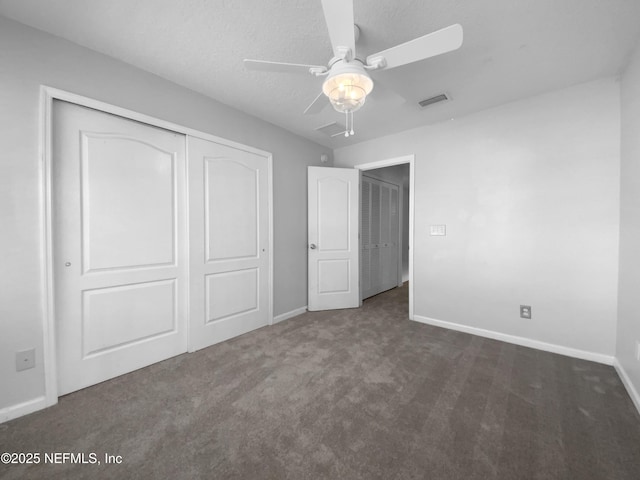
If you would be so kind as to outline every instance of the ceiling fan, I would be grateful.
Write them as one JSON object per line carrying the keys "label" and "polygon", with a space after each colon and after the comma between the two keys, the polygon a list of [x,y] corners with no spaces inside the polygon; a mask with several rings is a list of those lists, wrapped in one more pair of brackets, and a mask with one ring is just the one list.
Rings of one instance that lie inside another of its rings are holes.
{"label": "ceiling fan", "polygon": [[463,43],[463,29],[458,23],[437,31],[368,56],[363,60],[356,56],[355,44],[360,30],[354,22],[353,0],[321,0],[334,55],[326,66],[300,64],[244,59],[246,69],[280,72],[307,73],[317,76],[326,76],[321,92],[303,113],[307,114],[318,113],[325,107],[328,99],[336,111],[346,114],[346,127],[345,136],[353,135],[353,113],[361,107],[372,90],[374,85],[368,71],[379,70],[387,70],[449,52],[458,49]]}

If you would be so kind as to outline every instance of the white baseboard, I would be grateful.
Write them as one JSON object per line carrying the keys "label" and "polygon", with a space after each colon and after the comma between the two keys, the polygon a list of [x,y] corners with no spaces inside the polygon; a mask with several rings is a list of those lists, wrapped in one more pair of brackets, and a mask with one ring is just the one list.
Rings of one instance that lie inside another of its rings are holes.
{"label": "white baseboard", "polygon": [[450,329],[514,344],[577,358],[596,362],[608,365],[614,365],[614,357],[611,355],[607,355],[544,342],[532,339],[502,333],[450,322],[439,320],[417,315],[414,315],[414,321],[427,324]]}
{"label": "white baseboard", "polygon": [[640,414],[640,394],[635,388],[625,369],[619,362],[616,357],[614,360],[614,366],[625,387],[635,406]]}
{"label": "white baseboard", "polygon": [[42,396],[34,399],[1,409],[0,410],[0,424],[8,421],[34,412],[45,408],[49,406],[46,401],[46,397]]}
{"label": "white baseboard", "polygon": [[288,312],[275,316],[273,320],[273,324],[279,323],[280,322],[307,312],[307,306],[303,306],[303,307],[298,308]]}

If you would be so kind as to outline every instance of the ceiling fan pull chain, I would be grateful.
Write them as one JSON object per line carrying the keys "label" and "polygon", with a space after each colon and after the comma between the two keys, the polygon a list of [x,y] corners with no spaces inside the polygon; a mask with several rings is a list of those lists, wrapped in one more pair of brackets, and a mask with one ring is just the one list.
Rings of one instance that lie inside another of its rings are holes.
{"label": "ceiling fan pull chain", "polygon": [[346,124],[344,134],[345,137],[353,136],[354,134],[354,128],[353,111],[351,111],[347,110],[346,112],[345,110],[345,120]]}
{"label": "ceiling fan pull chain", "polygon": [[344,137],[349,137],[350,133],[349,132],[349,111],[345,111],[345,123],[346,123],[344,135],[346,136]]}

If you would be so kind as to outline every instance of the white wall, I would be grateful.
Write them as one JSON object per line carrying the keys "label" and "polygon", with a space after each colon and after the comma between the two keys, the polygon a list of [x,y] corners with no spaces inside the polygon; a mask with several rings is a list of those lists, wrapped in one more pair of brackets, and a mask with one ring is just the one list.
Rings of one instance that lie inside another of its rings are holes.
{"label": "white wall", "polygon": [[640,308],[636,302],[640,296],[640,44],[634,54],[622,78],[621,91],[622,118],[621,129],[621,181],[620,248],[618,321],[616,357],[631,394],[640,410],[640,362],[636,357],[636,345],[640,340]]}
{"label": "white wall", "polygon": [[[40,172],[38,151],[39,137],[39,85],[43,84],[76,93],[262,149],[273,153],[274,211],[275,316],[306,305],[306,165],[319,165],[321,153],[331,154],[330,150],[296,136],[279,128],[128,65],[60,39],[0,17],[0,143],[2,150],[0,161],[0,249],[2,253],[0,283],[0,422],[6,409],[44,394],[42,317],[43,309],[41,258],[41,224]],[[36,369],[15,373],[15,351],[36,347]]]}
{"label": "white wall", "polygon": [[[427,126],[336,150],[334,156],[336,166],[347,166],[415,153],[415,223],[414,262],[415,317],[450,322],[470,331],[481,329],[544,348],[611,363],[615,348],[618,260],[620,101],[617,79],[606,79],[515,102],[437,125]],[[429,224],[447,224],[447,237],[429,236]],[[519,304],[532,305],[533,320],[519,319]]]}

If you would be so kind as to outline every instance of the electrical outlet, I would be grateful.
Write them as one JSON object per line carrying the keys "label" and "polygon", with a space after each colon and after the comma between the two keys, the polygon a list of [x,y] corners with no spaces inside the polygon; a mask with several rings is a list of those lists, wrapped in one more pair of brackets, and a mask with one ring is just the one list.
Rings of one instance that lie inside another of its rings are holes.
{"label": "electrical outlet", "polygon": [[430,235],[433,236],[446,236],[446,225],[430,225]]}
{"label": "electrical outlet", "polygon": [[520,316],[521,318],[530,319],[532,318],[532,311],[531,306],[525,305],[520,305]]}
{"label": "electrical outlet", "polygon": [[21,371],[33,368],[35,367],[35,348],[27,350],[16,352],[16,371]]}

